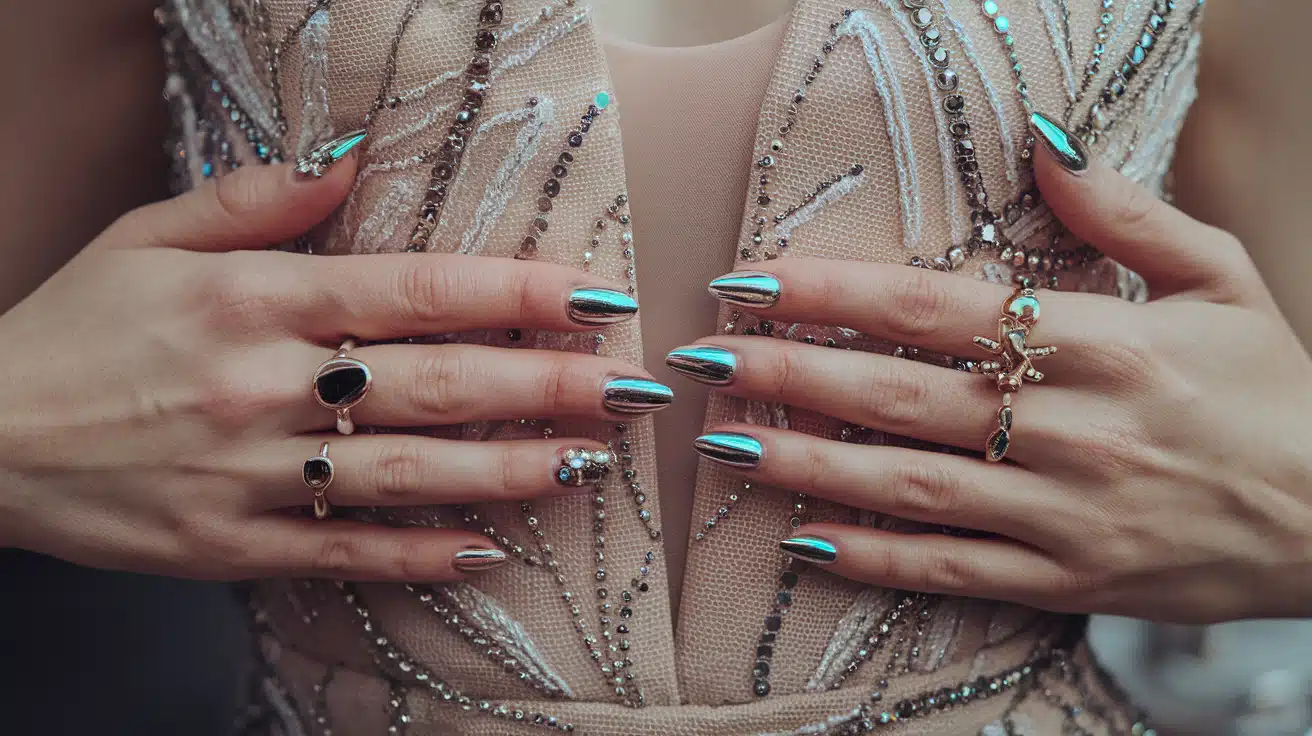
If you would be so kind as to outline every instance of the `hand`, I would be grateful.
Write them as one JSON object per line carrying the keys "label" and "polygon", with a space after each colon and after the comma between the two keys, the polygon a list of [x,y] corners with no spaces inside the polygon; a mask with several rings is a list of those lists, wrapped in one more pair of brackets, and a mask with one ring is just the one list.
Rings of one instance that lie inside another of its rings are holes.
{"label": "hand", "polygon": [[[258,250],[293,238],[330,214],[351,187],[354,158],[339,161],[322,179],[299,179],[290,166],[246,167],[188,194],[126,214],[24,302],[0,318],[1,374],[8,389],[0,422],[0,541],[89,565],[187,577],[225,579],[285,575],[441,582],[506,558],[487,538],[468,531],[386,527],[286,513],[289,507],[309,507],[314,493],[302,480],[303,463],[328,441],[336,475],[325,495],[335,506],[418,505],[517,499],[585,490],[556,482],[562,449],[605,447],[585,439],[465,442],[399,434],[335,434],[335,412],[317,404],[310,389],[314,371],[349,336],[368,341],[481,329],[531,328],[575,332],[630,318],[638,306],[623,293],[576,290],[608,285],[568,267],[512,260],[426,254],[322,257]],[[614,378],[635,375],[632,366],[594,355],[462,345],[378,344],[350,351],[373,371],[372,389],[350,415],[360,425],[402,428],[521,418],[588,417],[615,419],[668,404],[668,389],[652,383],[645,398]]]}
{"label": "hand", "polygon": [[[891,446],[864,446],[752,425],[728,425],[697,441],[698,450],[759,482],[910,520],[986,532],[974,535],[897,532],[831,523],[806,524],[784,548],[850,578],[893,588],[1005,600],[1058,611],[1112,613],[1188,623],[1312,613],[1312,362],[1275,306],[1243,248],[1232,236],[1189,218],[1104,166],[1077,178],[1042,154],[1035,165],[1045,200],[1074,234],[1144,275],[1154,289],[1154,300],[1143,305],[1092,294],[1039,291],[1042,313],[1031,342],[1060,348],[1036,365],[1047,377],[1015,394],[1009,463]],[[876,430],[980,452],[997,425],[1001,396],[990,378],[917,361],[757,337],[722,336],[670,354],[671,365],[734,396],[793,405]],[[749,280],[719,279],[722,298],[775,323],[842,325],[879,340],[972,359],[988,359],[970,337],[997,335],[999,308],[1012,289],[949,274],[900,266],[787,258],[765,264],[771,275]]]}

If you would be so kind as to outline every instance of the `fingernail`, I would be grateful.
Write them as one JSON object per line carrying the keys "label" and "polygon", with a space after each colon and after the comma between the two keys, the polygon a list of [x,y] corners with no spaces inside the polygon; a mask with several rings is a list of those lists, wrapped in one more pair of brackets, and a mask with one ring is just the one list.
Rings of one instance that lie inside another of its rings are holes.
{"label": "fingernail", "polygon": [[699,436],[694,441],[694,448],[701,456],[731,467],[753,469],[760,465],[763,453],[762,446],[758,440],[746,434],[727,432],[719,432]]}
{"label": "fingernail", "polygon": [[639,378],[619,377],[610,379],[605,385],[603,391],[603,402],[606,407],[615,412],[623,414],[646,414],[665,408],[673,402],[673,391],[668,387],[655,381]]}
{"label": "fingernail", "polygon": [[501,565],[507,561],[507,556],[504,551],[494,548],[475,548],[466,549],[456,553],[452,565],[457,569],[463,571],[481,571]]}
{"label": "fingernail", "polygon": [[298,160],[296,166],[296,173],[303,177],[312,178],[322,177],[332,165],[343,158],[367,137],[366,130],[361,129],[349,133],[323,144]]}
{"label": "fingernail", "polygon": [[721,276],[710,282],[708,289],[716,298],[734,305],[759,308],[772,306],[778,299],[780,292],[780,282],[772,274],[756,271],[740,271]]}
{"label": "fingernail", "polygon": [[600,483],[606,476],[614,459],[613,454],[608,450],[594,450],[587,448],[567,448],[560,453],[560,465],[556,473],[556,479],[559,484],[572,487],[581,487]]}
{"label": "fingernail", "polygon": [[1035,111],[1030,115],[1030,126],[1049,152],[1065,169],[1074,174],[1081,174],[1089,168],[1089,155],[1083,142],[1055,120],[1041,112]]}
{"label": "fingernail", "polygon": [[801,536],[782,540],[779,545],[781,551],[794,557],[821,564],[828,564],[834,562],[837,556],[837,548],[831,543],[821,538],[809,536]]}
{"label": "fingernail", "polygon": [[574,291],[570,296],[568,306],[568,313],[571,320],[580,324],[592,326],[610,325],[628,320],[638,311],[638,303],[630,296],[622,292],[603,288],[582,288]]}
{"label": "fingernail", "polygon": [[666,363],[674,371],[701,383],[713,385],[726,385],[732,381],[737,363],[736,354],[720,347],[692,345],[678,348],[667,354]]}

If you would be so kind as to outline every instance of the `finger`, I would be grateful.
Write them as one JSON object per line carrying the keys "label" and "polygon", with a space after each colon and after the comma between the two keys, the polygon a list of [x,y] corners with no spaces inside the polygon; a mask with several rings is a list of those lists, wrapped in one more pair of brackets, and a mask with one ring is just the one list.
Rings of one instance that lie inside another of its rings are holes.
{"label": "finger", "polygon": [[[897,265],[801,258],[772,260],[769,275],[761,272],[749,282],[762,291],[778,295],[770,304],[748,305],[737,284],[745,280],[741,273],[727,275],[713,282],[710,290],[733,304],[757,311],[770,320],[846,327],[881,340],[943,354],[982,359],[988,357],[970,341],[975,335],[997,340],[1000,309],[1014,289],[937,271]],[[1138,306],[1104,295],[1040,290],[1042,313],[1031,342],[1058,345],[1061,349],[1043,362],[1066,379],[1078,374],[1087,356],[1124,335],[1124,329],[1142,318]]]}
{"label": "finger", "polygon": [[246,166],[210,180],[190,191],[168,200],[144,206],[127,214],[114,225],[107,241],[121,247],[148,246],[215,252],[242,249],[258,249],[290,240],[306,232],[330,215],[345,198],[353,183],[356,169],[356,158],[353,151],[317,179],[296,174],[294,164],[258,165]]}
{"label": "finger", "polygon": [[242,557],[234,566],[243,577],[254,578],[275,576],[341,579],[358,581],[433,582],[461,580],[468,574],[490,569],[506,562],[508,557],[488,539],[473,532],[422,528],[391,528],[347,521],[267,517],[247,521],[232,531],[235,548]]}
{"label": "finger", "polygon": [[794,537],[781,542],[780,549],[795,557],[824,565],[826,570],[854,580],[889,588],[965,597],[973,597],[1024,603],[1031,605],[1054,598],[1054,593],[1071,588],[1070,576],[1060,565],[1039,551],[1002,538],[967,538],[933,534],[907,534],[846,525],[824,523],[803,525]]}
{"label": "finger", "polygon": [[731,468],[756,482],[910,520],[997,533],[1036,544],[1052,539],[1053,527],[1067,515],[1057,502],[1060,496],[1035,474],[1012,465],[985,463],[974,458],[888,446],[870,446],[823,439],[796,432],[749,425],[724,425],[696,439],[694,446],[702,456]]}
{"label": "finger", "polygon": [[[982,449],[985,438],[998,428],[997,412],[1001,401],[994,384],[978,375],[889,356],[753,337],[725,336],[704,339],[703,344],[730,351],[736,363],[729,383],[715,386],[718,391],[742,398],[786,404],[807,409],[871,429],[972,450]],[[1022,435],[1042,437],[1064,436],[1080,427],[1071,428],[1070,414],[1087,404],[1074,389],[1047,384],[1040,390],[1030,390],[1017,400],[1015,442],[1008,457],[1023,462],[1050,443],[1021,441]]]}
{"label": "finger", "polygon": [[[357,425],[397,427],[450,425],[473,421],[554,418],[597,418],[617,420],[665,409],[673,400],[672,390],[642,374],[635,367],[613,358],[559,351],[525,350],[458,344],[436,345],[388,345],[369,346],[352,351],[349,356],[365,363],[373,377],[367,395],[350,412]],[[305,392],[294,426],[300,431],[331,428],[335,421],[334,412],[317,403],[309,390]],[[305,376],[314,374],[314,366],[328,355],[307,345]]]}
{"label": "finger", "polygon": [[[1075,235],[1144,276],[1156,296],[1190,292],[1213,296],[1251,295],[1255,286],[1261,291],[1256,269],[1237,239],[1221,230],[1205,225],[1157,198],[1152,192],[1090,156],[1081,141],[1049,117],[1036,112],[1030,124],[1045,150],[1035,157],[1036,178],[1046,203],[1057,217]],[[1079,172],[1079,160],[1088,164]]]}
{"label": "finger", "polygon": [[[415,435],[329,435],[300,437],[255,447],[231,460],[251,489],[251,507],[260,510],[311,505],[314,492],[307,484],[306,471],[316,483],[325,483],[325,498],[335,506],[407,506],[520,500],[590,491],[595,484],[575,485],[573,475],[563,481],[559,474],[569,449],[603,453],[605,462],[595,467],[609,469],[610,461],[606,446],[593,440],[577,439],[479,442],[435,439]],[[330,465],[317,460],[326,442]]]}
{"label": "finger", "polygon": [[522,260],[443,254],[406,254],[358,255],[311,259],[288,254],[281,265],[288,295],[280,306],[292,329],[313,340],[330,344],[349,336],[370,340],[484,329],[521,328],[568,332],[594,330],[629,320],[638,312],[638,304],[621,285],[601,280],[567,266]]}

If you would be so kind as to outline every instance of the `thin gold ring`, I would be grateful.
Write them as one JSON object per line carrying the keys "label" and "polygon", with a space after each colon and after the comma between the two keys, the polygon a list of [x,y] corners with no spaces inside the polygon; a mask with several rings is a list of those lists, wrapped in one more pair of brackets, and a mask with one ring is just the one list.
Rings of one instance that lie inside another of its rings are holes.
{"label": "thin gold ring", "polygon": [[336,430],[344,435],[353,434],[355,426],[350,416],[350,409],[364,400],[372,384],[372,374],[368,366],[358,359],[347,357],[347,353],[355,347],[355,340],[347,339],[333,356],[318,367],[313,376],[312,389],[315,399],[319,404],[336,412]]}
{"label": "thin gold ring", "polygon": [[1041,308],[1033,287],[1021,284],[1003,303],[999,320],[997,340],[975,335],[973,339],[975,344],[997,358],[976,363],[973,370],[992,379],[997,389],[1003,393],[1002,405],[997,414],[998,427],[990,434],[985,444],[985,458],[991,462],[1002,461],[1010,447],[1013,422],[1012,395],[1019,392],[1025,381],[1039,383],[1045,376],[1033,367],[1034,361],[1054,354],[1058,349],[1054,346],[1029,347],[1027,343],[1030,333],[1039,320]]}
{"label": "thin gold ring", "polygon": [[306,460],[303,465],[302,480],[314,492],[313,509],[315,519],[325,519],[331,514],[331,506],[326,498],[326,490],[332,482],[334,475],[334,464],[328,456],[329,448],[329,442],[323,442],[319,454]]}

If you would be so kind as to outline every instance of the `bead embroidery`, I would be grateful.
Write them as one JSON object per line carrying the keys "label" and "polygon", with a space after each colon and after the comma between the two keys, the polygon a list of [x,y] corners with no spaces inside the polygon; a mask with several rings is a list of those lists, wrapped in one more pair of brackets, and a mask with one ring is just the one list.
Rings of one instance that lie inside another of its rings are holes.
{"label": "bead embroidery", "polygon": [[462,103],[445,139],[435,153],[427,190],[418,214],[418,222],[410,235],[407,250],[413,252],[426,250],[433,232],[439,223],[450,185],[459,169],[466,143],[471,135],[488,87],[488,78],[491,68],[490,53],[497,44],[496,29],[502,21],[502,4],[496,0],[486,0],[479,14],[479,27],[474,36],[475,54],[467,66],[463,79],[465,87]]}

